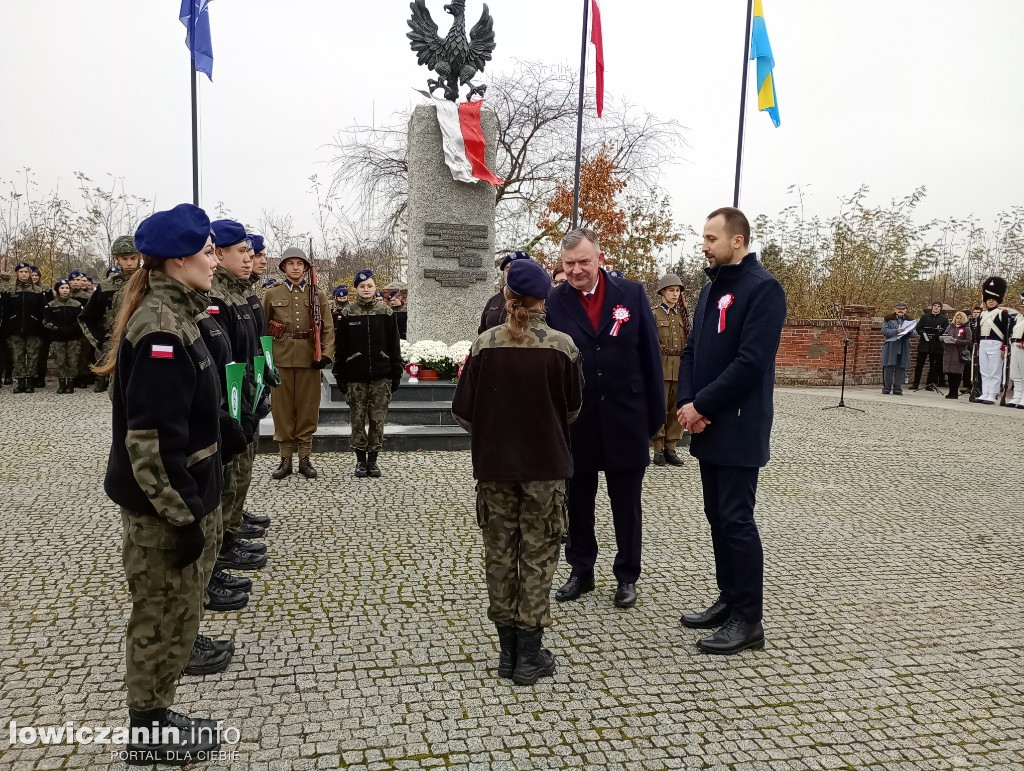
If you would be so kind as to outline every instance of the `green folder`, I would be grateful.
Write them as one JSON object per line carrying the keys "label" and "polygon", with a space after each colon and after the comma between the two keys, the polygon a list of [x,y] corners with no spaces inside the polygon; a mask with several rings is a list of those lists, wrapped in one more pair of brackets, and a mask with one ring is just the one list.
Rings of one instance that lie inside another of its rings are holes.
{"label": "green folder", "polygon": [[236,420],[240,422],[241,412],[241,396],[243,379],[246,368],[245,363],[231,363],[226,366],[226,379],[227,385],[229,414]]}

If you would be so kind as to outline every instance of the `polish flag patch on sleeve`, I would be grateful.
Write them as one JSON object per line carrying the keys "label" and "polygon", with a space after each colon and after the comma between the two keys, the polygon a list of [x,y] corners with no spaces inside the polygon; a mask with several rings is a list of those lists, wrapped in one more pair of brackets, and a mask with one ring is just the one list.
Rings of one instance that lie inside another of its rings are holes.
{"label": "polish flag patch on sleeve", "polygon": [[166,345],[161,345],[153,344],[151,347],[151,358],[162,359],[174,359],[174,351],[172,346]]}
{"label": "polish flag patch on sleeve", "polygon": [[220,311],[219,306],[215,305],[211,305],[207,307],[206,312],[211,315],[219,315]]}

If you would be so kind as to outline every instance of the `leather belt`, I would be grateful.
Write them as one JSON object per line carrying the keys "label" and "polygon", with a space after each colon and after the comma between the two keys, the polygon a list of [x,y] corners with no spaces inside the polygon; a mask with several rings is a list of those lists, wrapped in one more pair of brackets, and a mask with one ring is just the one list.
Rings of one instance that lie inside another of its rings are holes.
{"label": "leather belt", "polygon": [[669,356],[681,356],[682,350],[666,350],[662,349],[662,355]]}
{"label": "leather belt", "polygon": [[312,332],[307,332],[303,333],[290,333],[285,336],[294,339],[308,339],[312,336]]}

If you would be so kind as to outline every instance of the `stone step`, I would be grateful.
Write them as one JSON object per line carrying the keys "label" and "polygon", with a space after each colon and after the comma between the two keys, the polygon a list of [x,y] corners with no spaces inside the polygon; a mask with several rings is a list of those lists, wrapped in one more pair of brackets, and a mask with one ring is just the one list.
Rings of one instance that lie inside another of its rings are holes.
{"label": "stone step", "polygon": [[[385,436],[383,452],[399,452],[468,450],[470,446],[470,436],[459,426],[426,426],[389,425],[385,429]],[[314,436],[313,449],[314,453],[350,452],[351,427],[347,425],[321,425]],[[273,421],[268,418],[261,423],[260,432],[259,453],[276,453],[278,449],[277,443],[273,441]]]}
{"label": "stone step", "polygon": [[[451,382],[433,381],[421,381],[415,384],[410,384],[405,376],[401,386],[394,394],[397,400],[404,402],[436,402],[447,403],[449,409],[455,392],[456,384]],[[344,403],[344,395],[337,386],[335,378],[330,372],[326,372],[324,378],[329,389],[331,401]]]}
{"label": "stone step", "polygon": [[[387,426],[458,426],[451,412],[451,402],[392,401],[389,407],[386,423]],[[351,425],[351,412],[349,406],[343,401],[327,401],[321,403],[319,414],[319,426],[335,425]],[[395,395],[402,396],[402,390]]]}

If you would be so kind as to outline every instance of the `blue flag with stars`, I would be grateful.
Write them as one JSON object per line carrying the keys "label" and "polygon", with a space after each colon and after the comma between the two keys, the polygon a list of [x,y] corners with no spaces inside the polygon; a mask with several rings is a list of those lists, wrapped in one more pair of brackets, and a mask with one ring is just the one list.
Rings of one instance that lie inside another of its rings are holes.
{"label": "blue flag with stars", "polygon": [[187,30],[186,45],[189,49],[197,71],[205,73],[212,82],[213,57],[212,44],[208,7],[210,0],[182,0],[179,18]]}

